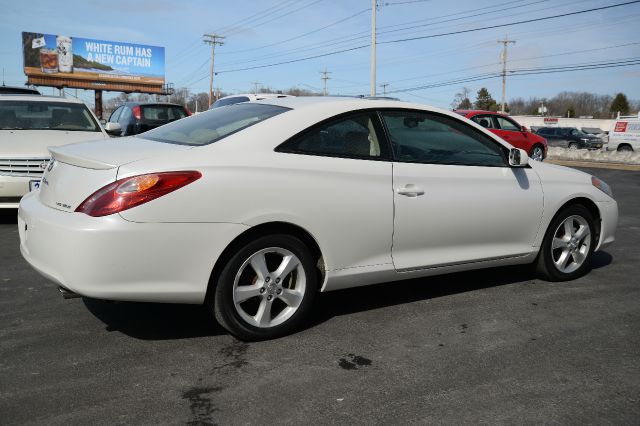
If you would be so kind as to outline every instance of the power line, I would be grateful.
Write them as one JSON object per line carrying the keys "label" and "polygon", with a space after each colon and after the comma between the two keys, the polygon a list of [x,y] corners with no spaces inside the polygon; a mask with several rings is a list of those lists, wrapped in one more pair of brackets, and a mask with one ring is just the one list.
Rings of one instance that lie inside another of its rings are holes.
{"label": "power line", "polygon": [[[325,48],[330,46],[334,46],[369,38],[368,30],[350,34],[350,35],[334,38],[301,46],[278,53],[265,55],[247,60],[242,60],[228,64],[227,66],[239,65],[258,62],[263,59],[272,59],[276,57],[280,57],[299,52],[307,52],[311,48],[320,47]],[[475,17],[479,15],[476,11],[516,3],[526,0],[519,0],[499,4],[492,6],[480,8],[471,14],[467,11],[433,17],[425,20],[412,21],[401,24],[379,27],[382,29],[395,27],[418,22],[426,22],[457,15],[464,14],[470,14],[453,20],[465,19],[471,17]],[[505,9],[490,11],[481,14],[495,13],[514,8],[524,7],[549,0],[539,0],[534,2]],[[378,34],[401,31],[408,29],[415,28],[413,27],[407,27],[389,31],[377,31]],[[431,22],[432,25],[449,22],[450,20]],[[426,25],[420,25],[416,27],[421,27]]]}
{"label": "power line", "polygon": [[268,16],[274,13],[276,13],[285,8],[302,0],[284,0],[276,5],[255,13],[247,17],[241,19],[233,23],[218,29],[217,33],[223,33],[231,31],[239,25],[248,24],[253,21],[258,19],[261,17],[258,15],[263,15],[262,17]]}
{"label": "power line", "polygon": [[[555,73],[599,69],[614,68],[628,66],[640,65],[640,57],[634,58],[627,58],[623,60],[618,60],[603,62],[593,63],[573,64],[561,66],[532,68],[515,70],[509,71],[516,76],[533,75]],[[402,93],[439,87],[443,87],[448,86],[491,79],[497,78],[501,77],[501,73],[488,73],[465,77],[412,87],[393,90],[387,93]]]}
{"label": "power line", "polygon": [[269,44],[253,48],[229,52],[225,52],[225,55],[228,55],[253,51],[282,44],[286,43],[290,41],[299,39],[326,29],[351,19],[371,10],[369,7],[349,16],[324,26],[297,36]]}
{"label": "power line", "polygon": [[634,0],[632,1],[594,8],[573,12],[566,13],[544,17],[518,21],[510,23],[488,26],[465,30],[429,35],[416,37],[393,40],[378,43],[381,44],[387,44],[404,42],[453,35],[474,32],[483,30],[499,28],[536,22],[581,14],[595,11],[604,10],[632,4],[640,3],[640,0]]}
{"label": "power line", "polygon": [[[378,44],[387,44],[404,42],[437,37],[474,32],[485,30],[517,25],[554,19],[562,17],[571,16],[633,4],[640,3],[640,0],[636,0],[607,6],[560,14],[503,24],[482,27],[465,30],[435,34],[418,37],[409,38],[378,42]],[[319,58],[362,49],[370,46],[370,42],[359,46],[311,56],[268,64],[249,67],[238,68],[219,71],[218,74],[242,71],[271,67],[298,62]]]}
{"label": "power line", "polygon": [[[251,24],[252,28],[258,27],[282,18],[292,14],[308,7],[315,3],[319,2],[324,0],[313,0],[297,8],[277,16],[271,18],[265,21],[259,22],[255,22]],[[241,31],[237,29],[235,30],[231,30],[224,33],[225,35],[229,35]],[[265,18],[266,16],[262,17]]]}

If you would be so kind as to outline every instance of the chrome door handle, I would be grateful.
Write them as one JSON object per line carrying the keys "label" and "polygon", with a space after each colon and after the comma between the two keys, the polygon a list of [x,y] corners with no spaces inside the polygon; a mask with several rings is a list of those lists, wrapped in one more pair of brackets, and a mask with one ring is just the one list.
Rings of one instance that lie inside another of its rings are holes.
{"label": "chrome door handle", "polygon": [[401,188],[397,188],[396,192],[400,195],[404,195],[410,197],[415,197],[419,196],[424,195],[425,191],[418,187],[413,184],[408,184]]}

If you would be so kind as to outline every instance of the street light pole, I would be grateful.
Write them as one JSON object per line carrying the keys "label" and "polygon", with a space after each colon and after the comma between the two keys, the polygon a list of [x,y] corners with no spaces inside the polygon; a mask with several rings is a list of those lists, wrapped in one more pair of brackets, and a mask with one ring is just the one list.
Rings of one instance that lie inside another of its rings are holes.
{"label": "street light pole", "polygon": [[371,97],[376,95],[376,18],[377,4],[377,0],[372,0],[372,21],[371,44],[371,72],[370,93]]}

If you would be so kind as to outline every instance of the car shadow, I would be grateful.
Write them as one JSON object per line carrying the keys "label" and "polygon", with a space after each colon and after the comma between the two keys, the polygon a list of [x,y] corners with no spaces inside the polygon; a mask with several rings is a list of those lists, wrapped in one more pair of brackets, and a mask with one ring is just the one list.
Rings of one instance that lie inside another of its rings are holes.
{"label": "car shadow", "polygon": [[137,339],[146,340],[172,340],[220,335],[228,333],[215,320],[203,305],[127,302],[117,302],[87,298],[83,298],[83,302],[89,311],[106,325],[106,330],[110,332],[116,331]]}
{"label": "car shadow", "polygon": [[[525,265],[493,268],[385,283],[318,294],[311,312],[302,329],[308,329],[323,323],[334,317],[419,301],[432,299],[499,286],[520,283],[529,286],[536,278],[531,266]],[[87,298],[83,298],[83,302],[91,313],[105,324],[107,332],[117,331],[134,338],[144,340],[170,340],[223,335],[227,333],[216,321],[204,306],[193,305],[127,302],[114,302]],[[597,269],[612,263],[613,258],[609,253],[600,251],[593,254],[592,261],[592,268]]]}

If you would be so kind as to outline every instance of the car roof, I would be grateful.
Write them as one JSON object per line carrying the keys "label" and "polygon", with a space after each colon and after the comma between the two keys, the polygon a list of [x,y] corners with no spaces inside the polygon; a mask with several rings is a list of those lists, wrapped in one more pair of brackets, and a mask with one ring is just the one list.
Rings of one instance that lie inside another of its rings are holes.
{"label": "car roof", "polygon": [[344,111],[371,108],[395,108],[424,109],[441,112],[445,112],[450,115],[450,111],[443,110],[422,104],[411,103],[388,99],[371,99],[356,97],[326,96],[305,96],[293,97],[274,98],[256,101],[256,103],[275,105],[297,110],[311,108],[324,108]]}
{"label": "car roof", "polygon": [[25,100],[39,102],[60,102],[64,103],[85,104],[82,100],[74,98],[69,98],[57,96],[39,95],[17,94],[12,94],[8,95],[4,95],[0,96],[0,101],[17,100]]}
{"label": "car roof", "polygon": [[294,97],[293,95],[290,95],[278,93],[260,93],[256,94],[250,93],[242,93],[244,94],[239,94],[229,95],[221,98],[217,100],[229,99],[239,97],[246,97],[252,100],[259,100],[275,98],[279,98]]}
{"label": "car roof", "polygon": [[124,105],[130,106],[131,105],[148,106],[152,105],[157,106],[157,105],[168,106],[175,106],[182,107],[182,105],[173,103],[163,102],[136,102],[132,101],[130,102],[125,102],[121,104],[117,105],[119,106]]}
{"label": "car roof", "polygon": [[507,114],[504,114],[500,112],[483,110],[466,110],[454,109],[453,111],[459,114],[466,115],[464,116],[471,115],[485,114],[492,115],[507,116]]}

